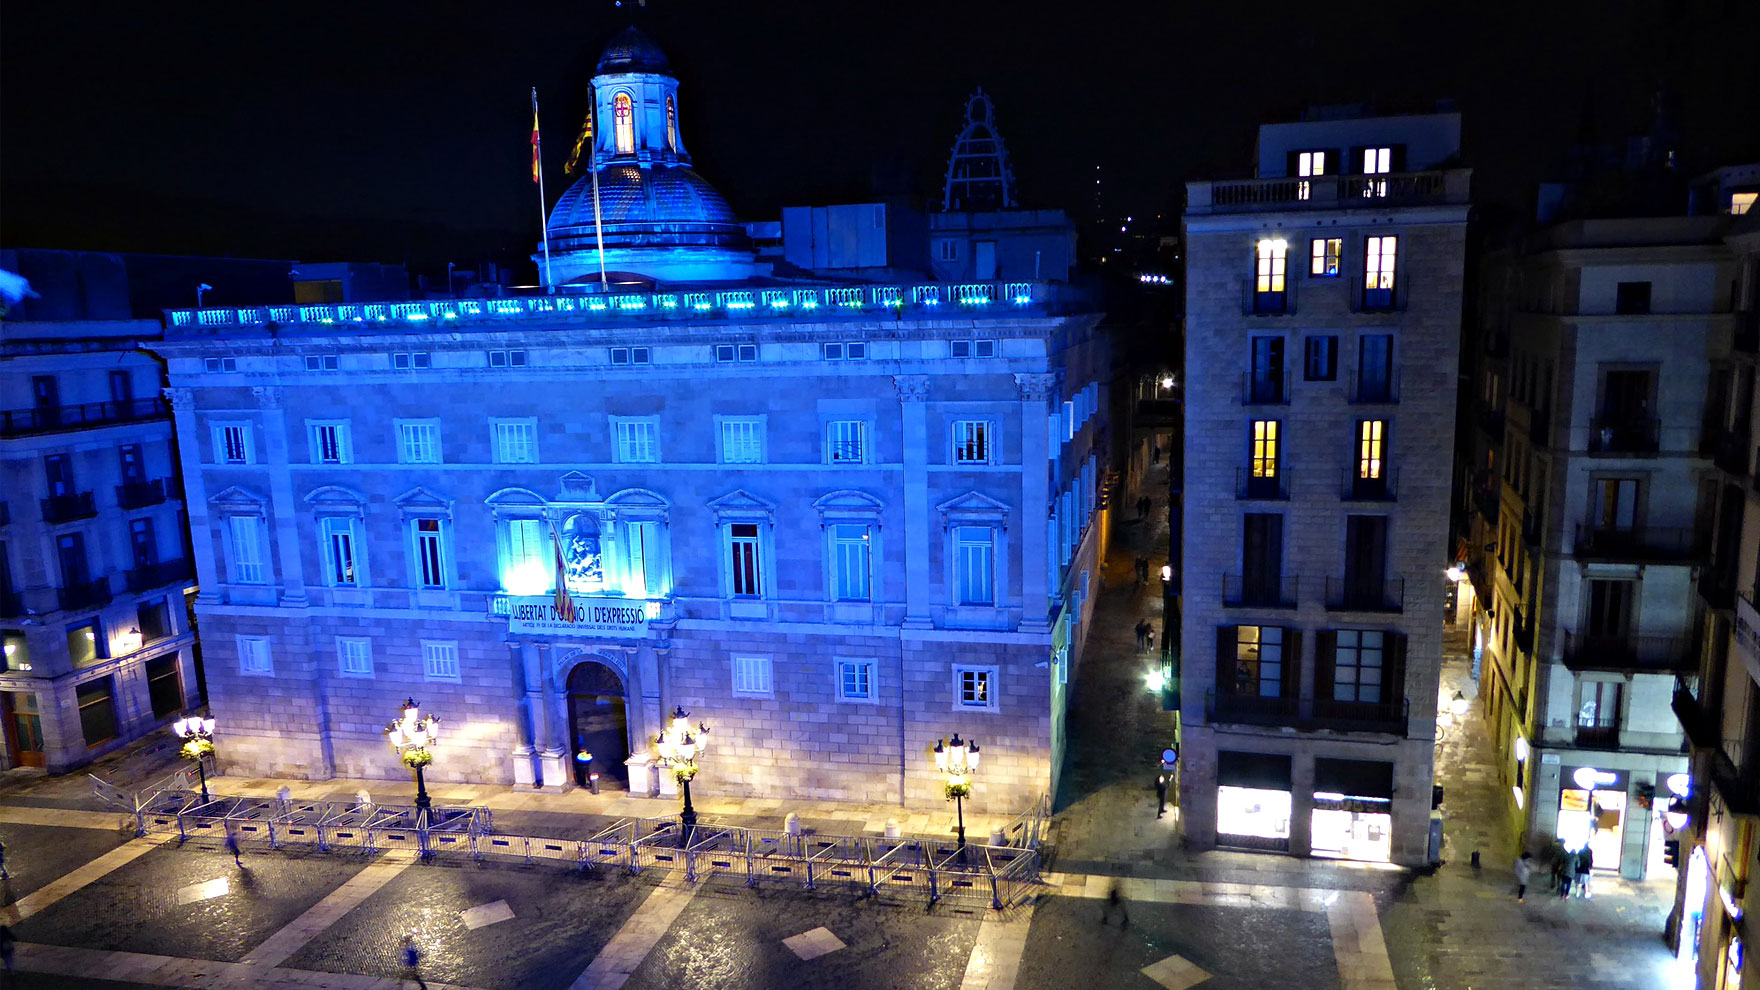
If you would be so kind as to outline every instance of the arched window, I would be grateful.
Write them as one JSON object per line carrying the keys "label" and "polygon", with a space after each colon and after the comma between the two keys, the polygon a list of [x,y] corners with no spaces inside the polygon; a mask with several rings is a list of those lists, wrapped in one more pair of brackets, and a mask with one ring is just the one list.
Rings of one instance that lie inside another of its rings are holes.
{"label": "arched window", "polygon": [[668,95],[666,104],[667,122],[667,149],[673,152],[677,151],[677,136],[676,113],[674,102],[672,97]]}
{"label": "arched window", "polygon": [[634,152],[633,113],[632,101],[627,93],[618,93],[614,98],[614,129],[617,153],[626,154]]}

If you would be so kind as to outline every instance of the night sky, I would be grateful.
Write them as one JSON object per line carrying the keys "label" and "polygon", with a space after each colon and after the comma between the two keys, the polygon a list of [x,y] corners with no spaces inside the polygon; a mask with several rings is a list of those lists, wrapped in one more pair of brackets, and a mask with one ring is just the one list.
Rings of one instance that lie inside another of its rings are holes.
{"label": "night sky", "polygon": [[15,2],[0,10],[0,245],[337,260],[407,261],[415,268],[525,255],[536,240],[539,205],[527,171],[530,85],[543,100],[547,191],[553,203],[569,182],[561,169],[585,108],[585,87],[604,41],[633,19],[661,44],[681,81],[680,127],[698,168],[746,219],[774,218],[783,205],[936,194],[966,94],[977,84],[992,92],[1025,204],[1092,214],[1094,165],[1101,165],[1107,214],[1177,214],[1186,179],[1250,175],[1253,129],[1261,121],[1294,119],[1306,105],[1371,101],[1408,109],[1451,97],[1466,116],[1466,155],[1483,201],[1525,206],[1534,183],[1581,133],[1608,142],[1651,127],[1651,94],[1665,85],[1677,103],[1683,161],[1689,169],[1760,156],[1760,74],[1752,53],[1753,6],[1733,0],[1573,3],[1157,3],[954,0],[873,3],[652,0],[646,9],[611,2],[217,4]]}

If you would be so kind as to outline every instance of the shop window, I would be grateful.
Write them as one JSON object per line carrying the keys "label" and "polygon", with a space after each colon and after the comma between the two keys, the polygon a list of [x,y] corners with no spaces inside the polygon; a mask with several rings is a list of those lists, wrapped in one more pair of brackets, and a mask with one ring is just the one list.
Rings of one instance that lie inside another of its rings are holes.
{"label": "shop window", "polygon": [[1281,851],[1287,850],[1291,831],[1292,802],[1290,757],[1273,754],[1219,751],[1217,769],[1217,842],[1222,845]]}
{"label": "shop window", "polygon": [[99,621],[94,619],[69,628],[66,634],[66,641],[71,662],[75,669],[92,665],[107,657],[107,641]]}
{"label": "shop window", "polygon": [[155,719],[162,720],[183,710],[184,706],[183,692],[177,654],[173,653],[148,660],[144,666],[148,683],[149,697]]}
{"label": "shop window", "polygon": [[118,733],[111,677],[104,677],[80,685],[75,689],[83,738],[88,748],[102,744],[117,737]]}
{"label": "shop window", "polygon": [[1315,763],[1313,810],[1311,820],[1311,849],[1314,855],[1362,861],[1385,862],[1391,860],[1391,800],[1393,788],[1393,764],[1386,762],[1316,758]]}

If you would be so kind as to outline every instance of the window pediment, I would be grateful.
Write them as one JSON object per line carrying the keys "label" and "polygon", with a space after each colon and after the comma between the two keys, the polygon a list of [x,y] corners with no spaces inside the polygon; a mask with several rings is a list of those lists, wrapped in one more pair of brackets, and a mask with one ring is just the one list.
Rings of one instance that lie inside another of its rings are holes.
{"label": "window pediment", "polygon": [[485,504],[497,510],[527,508],[536,510],[541,509],[548,505],[548,500],[530,489],[509,487],[497,491],[485,498]]}
{"label": "window pediment", "polygon": [[612,510],[618,518],[626,519],[666,521],[671,505],[669,500],[654,491],[638,488],[627,488],[614,493],[605,499],[605,506]]}
{"label": "window pediment", "polygon": [[600,501],[593,478],[583,473],[570,471],[560,477],[560,489],[556,501],[579,503]]}
{"label": "window pediment", "polygon": [[363,516],[367,499],[362,493],[340,486],[323,486],[308,493],[304,500],[316,512],[322,514],[349,514]]}
{"label": "window pediment", "polygon": [[262,515],[267,505],[267,500],[259,494],[238,486],[231,486],[211,496],[208,501],[223,513],[238,514],[253,513]]}
{"label": "window pediment", "polygon": [[822,525],[835,521],[847,520],[876,521],[886,506],[876,496],[857,490],[846,489],[829,492],[816,499],[811,505],[821,514]]}
{"label": "window pediment", "polygon": [[976,523],[1006,524],[1009,506],[974,490],[938,505],[937,509],[945,524]]}
{"label": "window pediment", "polygon": [[752,495],[742,489],[738,489],[709,502],[709,507],[720,520],[735,519],[754,520],[773,522],[775,508],[774,504]]}
{"label": "window pediment", "polygon": [[451,515],[453,501],[445,498],[424,487],[418,486],[392,500],[407,515]]}

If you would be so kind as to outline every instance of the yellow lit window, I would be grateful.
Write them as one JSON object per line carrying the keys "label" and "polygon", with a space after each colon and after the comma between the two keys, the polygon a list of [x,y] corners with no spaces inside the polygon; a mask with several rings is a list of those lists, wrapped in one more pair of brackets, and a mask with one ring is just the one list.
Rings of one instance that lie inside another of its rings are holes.
{"label": "yellow lit window", "polygon": [[621,154],[634,153],[633,105],[630,96],[625,93],[619,93],[614,98],[614,128],[617,152]]}
{"label": "yellow lit window", "polygon": [[1311,276],[1324,277],[1337,277],[1340,272],[1342,249],[1342,238],[1316,238],[1311,240]]}
{"label": "yellow lit window", "polygon": [[1272,420],[1259,420],[1252,423],[1251,471],[1254,478],[1273,478],[1277,476],[1279,422]]}
{"label": "yellow lit window", "polygon": [[1285,282],[1287,259],[1287,241],[1280,239],[1261,239],[1256,245],[1256,263],[1255,292],[1260,293],[1281,293],[1285,291]]}
{"label": "yellow lit window", "polygon": [[667,115],[667,150],[677,152],[677,136],[676,113],[673,97],[668,96],[666,105]]}
{"label": "yellow lit window", "polygon": [[[1326,152],[1322,151],[1298,152],[1297,159],[1298,175],[1304,179],[1327,174],[1326,167]],[[1298,184],[1298,200],[1308,200],[1311,195],[1311,182],[1301,180]]]}
{"label": "yellow lit window", "polygon": [[[1391,172],[1391,147],[1373,147],[1363,149],[1362,171],[1363,175],[1384,175]],[[1388,193],[1386,180],[1372,180],[1364,183],[1363,193],[1364,197],[1385,197]]]}
{"label": "yellow lit window", "polygon": [[1382,478],[1383,467],[1385,421],[1373,420],[1360,421],[1358,441],[1359,445],[1357,470],[1359,479],[1371,480]]}
{"label": "yellow lit window", "polygon": [[1365,289],[1390,290],[1394,287],[1398,237],[1394,236],[1373,236],[1366,238]]}
{"label": "yellow lit window", "polygon": [[1760,192],[1749,191],[1732,193],[1730,215],[1743,215],[1749,212],[1755,206],[1757,199],[1760,199]]}

